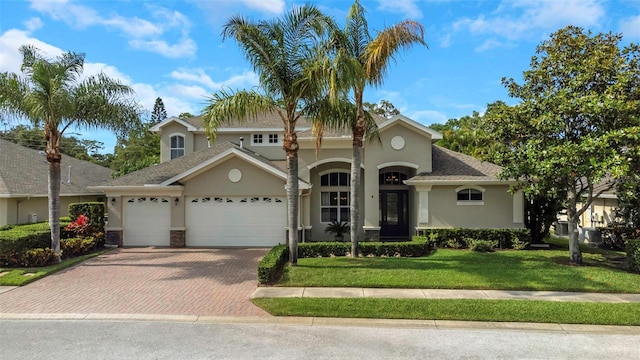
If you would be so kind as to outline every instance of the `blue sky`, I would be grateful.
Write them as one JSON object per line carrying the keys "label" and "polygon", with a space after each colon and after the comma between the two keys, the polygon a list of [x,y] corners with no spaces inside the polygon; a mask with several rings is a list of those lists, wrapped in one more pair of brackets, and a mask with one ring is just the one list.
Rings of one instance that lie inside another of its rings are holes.
{"label": "blue sky", "polygon": [[[19,72],[21,58],[17,49],[24,44],[33,44],[52,58],[68,50],[86,53],[85,74],[94,74],[101,71],[132,86],[140,103],[150,112],[156,97],[162,97],[169,117],[186,111],[198,115],[207,95],[222,88],[249,88],[257,84],[257,78],[233,40],[222,41],[220,34],[224,21],[237,13],[255,20],[272,18],[303,2],[284,0],[175,0],[154,1],[2,0],[0,4],[0,71]],[[492,1],[424,0],[363,0],[372,33],[405,19],[413,19],[423,23],[428,48],[418,46],[403,54],[391,68],[384,85],[365,91],[365,101],[389,100],[405,115],[426,125],[484,111],[487,104],[499,100],[514,103],[501,84],[501,77],[521,78],[522,71],[526,70],[537,45],[555,31],[570,24],[599,32],[623,33],[623,44],[640,42],[640,0],[518,0]],[[311,1],[342,24],[352,1]],[[105,142],[104,152],[112,152],[116,137],[106,132],[76,129],[82,136]]]}

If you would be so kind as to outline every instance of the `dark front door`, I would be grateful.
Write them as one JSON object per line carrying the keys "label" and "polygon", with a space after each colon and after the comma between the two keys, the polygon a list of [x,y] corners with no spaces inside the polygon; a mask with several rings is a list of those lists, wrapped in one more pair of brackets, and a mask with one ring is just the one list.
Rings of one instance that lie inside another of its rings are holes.
{"label": "dark front door", "polygon": [[408,211],[408,190],[380,190],[380,237],[409,237]]}

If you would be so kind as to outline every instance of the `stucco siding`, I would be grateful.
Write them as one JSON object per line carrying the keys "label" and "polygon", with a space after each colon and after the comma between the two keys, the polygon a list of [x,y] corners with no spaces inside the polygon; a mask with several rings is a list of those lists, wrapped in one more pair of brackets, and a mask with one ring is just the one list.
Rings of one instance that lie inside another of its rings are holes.
{"label": "stucco siding", "polygon": [[[13,223],[22,224],[31,222],[31,215],[36,213],[36,220],[40,222],[48,220],[48,197],[33,197],[31,198],[0,199],[0,208],[2,207],[2,202],[6,203],[6,216],[1,217],[0,223],[4,220],[9,224]],[[68,207],[70,203],[83,202],[92,202],[97,201],[98,196],[85,196],[81,197],[60,197],[60,216],[68,216]],[[0,216],[4,210],[0,209]]]}
{"label": "stucco siding", "polygon": [[194,152],[208,148],[209,144],[206,134],[194,134],[194,146],[193,150]]}
{"label": "stucco siding", "polygon": [[[365,156],[367,167],[376,167],[382,164],[390,163],[405,162],[415,164],[419,166],[416,172],[430,172],[432,168],[431,165],[431,142],[430,138],[414,131],[400,124],[398,124],[385,129],[381,134],[381,144],[376,141],[366,143],[365,150]],[[391,144],[392,139],[397,136],[401,137],[404,141],[404,146],[398,150],[394,149]]]}
{"label": "stucco siding", "polygon": [[[324,232],[328,223],[321,221],[321,192],[326,191],[349,191],[349,186],[345,187],[322,187],[320,181],[321,174],[335,170],[350,173],[350,163],[326,163],[318,166],[311,171],[311,182],[313,185],[313,190],[309,197],[310,207],[311,236],[313,241],[333,241],[333,235]],[[361,195],[360,208],[361,219],[366,211],[363,198]],[[348,235],[344,237],[347,241],[349,239]],[[300,224],[307,227],[310,224]],[[362,185],[364,178],[361,174]],[[377,207],[370,211],[377,211]]]}
{"label": "stucco siding", "polygon": [[459,186],[433,186],[429,194],[429,222],[426,224],[418,224],[422,227],[435,228],[518,228],[523,227],[523,224],[518,224],[513,222],[513,198],[508,192],[509,186],[492,186],[482,186],[485,188],[483,205],[458,205],[456,190]]}
{"label": "stucco siding", "polygon": [[[252,194],[281,196],[286,194],[284,186],[285,180],[263,170],[244,160],[236,158],[232,158],[219,164],[213,168],[184,182],[184,196],[201,196],[218,195],[235,196],[252,195]],[[241,179],[235,183],[229,180],[229,171],[233,169],[239,169],[242,175]]]}
{"label": "stucco siding", "polygon": [[[252,145],[252,134],[242,133],[230,133],[218,134],[215,141],[216,143],[229,142],[239,145],[241,136],[243,139],[243,146],[244,148],[259,154],[271,160],[284,160],[286,156],[281,143],[275,144],[268,144],[268,132],[260,132],[263,136],[263,141],[266,142],[262,145]],[[282,134],[278,133],[279,137],[282,138]]]}
{"label": "stucco siding", "polygon": [[162,128],[161,141],[161,162],[171,161],[170,154],[170,140],[171,136],[176,135],[180,135],[184,136],[185,140],[185,155],[194,152],[194,138],[193,133],[187,131],[187,129],[182,125],[178,123],[173,122],[168,124]]}
{"label": "stucco siding", "polygon": [[615,208],[619,205],[617,199],[609,198],[597,198],[592,201],[590,208],[581,215],[581,227],[602,227],[607,226],[615,219],[614,212]]}

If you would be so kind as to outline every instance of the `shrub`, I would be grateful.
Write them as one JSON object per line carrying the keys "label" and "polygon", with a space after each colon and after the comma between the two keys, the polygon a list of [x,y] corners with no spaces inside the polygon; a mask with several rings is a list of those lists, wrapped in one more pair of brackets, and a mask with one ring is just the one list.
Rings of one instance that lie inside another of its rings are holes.
{"label": "shrub", "polygon": [[260,284],[272,284],[278,281],[281,276],[289,254],[289,250],[287,245],[277,245],[270,250],[260,261],[258,267],[258,279]]}
{"label": "shrub", "polygon": [[526,229],[479,229],[457,228],[442,228],[438,229],[428,229],[424,230],[424,236],[432,240],[433,245],[437,247],[446,247],[459,248],[468,246],[465,241],[466,238],[479,239],[493,241],[497,241],[497,247],[502,249],[517,248],[527,248],[531,240],[530,230]]}
{"label": "shrub", "polygon": [[96,239],[93,237],[77,237],[73,238],[65,239],[61,241],[61,250],[65,257],[72,257],[86,254],[96,248]]}
{"label": "shrub", "polygon": [[626,241],[626,250],[628,265],[629,270],[640,273],[640,239],[630,240]]}
{"label": "shrub", "polygon": [[[390,256],[415,257],[428,255],[431,249],[429,241],[424,237],[414,237],[413,241],[387,242],[363,242],[359,243],[360,256]],[[350,243],[338,242],[309,242],[298,244],[298,252],[299,258],[323,257],[338,256],[345,256],[350,252],[351,248]]]}
{"label": "shrub", "polygon": [[53,249],[48,248],[37,248],[33,249],[30,249],[24,252],[21,257],[19,265],[25,267],[40,267],[49,265],[53,263],[55,258]]}
{"label": "shrub", "polygon": [[[344,242],[307,242],[298,244],[298,254],[299,258],[327,257],[334,256],[346,256],[350,252],[351,248],[351,244]],[[362,248],[362,242],[358,245]]]}
{"label": "shrub", "polygon": [[[45,222],[33,224],[16,225],[11,229],[0,232],[0,266],[19,266],[26,251],[33,249],[50,248],[51,240],[49,224]],[[65,238],[63,229],[67,224],[61,221],[61,238]]]}
{"label": "shrub", "polygon": [[72,221],[76,221],[80,215],[84,215],[88,217],[89,221],[91,227],[96,230],[101,231],[105,228],[105,206],[103,202],[84,202],[80,203],[70,203],[68,209],[69,215]]}
{"label": "shrub", "polygon": [[468,243],[472,251],[481,252],[492,252],[497,245],[497,241],[493,241],[474,239],[468,239]]}

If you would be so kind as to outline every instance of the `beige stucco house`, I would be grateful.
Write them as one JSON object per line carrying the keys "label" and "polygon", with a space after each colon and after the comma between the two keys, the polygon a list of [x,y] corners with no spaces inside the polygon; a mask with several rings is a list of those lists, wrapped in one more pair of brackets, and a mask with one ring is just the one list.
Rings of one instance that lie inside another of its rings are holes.
{"label": "beige stucco house", "polygon": [[[161,163],[110,181],[96,189],[104,191],[108,199],[109,220],[107,230],[109,242],[125,246],[173,246],[177,247],[268,246],[286,242],[287,206],[285,186],[287,174],[283,144],[283,125],[276,113],[261,116],[250,123],[235,122],[218,130],[216,141],[209,143],[200,118],[169,118],[151,129],[161,134]],[[377,117],[381,141],[366,143],[363,153],[361,210],[362,224],[366,240],[408,238],[422,229],[448,227],[497,228],[523,228],[523,197],[521,193],[511,195],[508,191],[510,183],[497,178],[500,167],[433,145],[441,134],[401,115],[389,119]],[[320,152],[316,155],[311,125],[300,119],[297,125],[299,145],[299,229],[301,241],[333,240],[324,230],[331,221],[349,220],[349,185],[352,140],[348,133],[325,133]]]}
{"label": "beige stucco house", "polygon": [[[43,152],[18,145],[0,138],[0,226],[11,224],[21,224],[48,220],[48,166]],[[61,165],[60,209],[62,216],[68,216],[68,205],[75,202],[100,201],[104,199],[104,195],[101,191],[94,189],[89,189],[88,186],[100,184],[110,179],[112,171],[104,167],[68,156],[63,155]]]}

